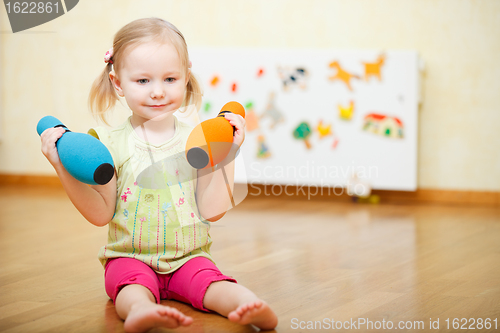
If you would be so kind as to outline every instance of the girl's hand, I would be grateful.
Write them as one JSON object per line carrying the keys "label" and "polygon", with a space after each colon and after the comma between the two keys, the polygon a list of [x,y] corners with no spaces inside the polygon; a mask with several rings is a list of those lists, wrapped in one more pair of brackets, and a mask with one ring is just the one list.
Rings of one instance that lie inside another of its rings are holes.
{"label": "girl's hand", "polygon": [[245,119],[241,116],[237,114],[229,113],[225,113],[224,116],[229,122],[229,123],[236,128],[234,135],[233,144],[238,145],[236,146],[240,147],[244,141],[245,137],[245,127],[246,123]]}
{"label": "girl's hand", "polygon": [[41,135],[41,144],[42,142],[41,150],[44,155],[52,165],[55,169],[56,168],[61,165],[61,164],[57,150],[56,145],[57,140],[65,133],[65,129],[61,127],[56,128],[50,128],[44,131]]}

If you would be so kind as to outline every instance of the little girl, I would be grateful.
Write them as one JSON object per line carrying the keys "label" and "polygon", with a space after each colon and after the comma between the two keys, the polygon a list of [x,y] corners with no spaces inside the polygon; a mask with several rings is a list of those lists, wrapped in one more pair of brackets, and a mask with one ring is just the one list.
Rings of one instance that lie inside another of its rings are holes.
{"label": "little girl", "polygon": [[[161,304],[160,299],[173,299],[188,303],[204,312],[214,311],[239,324],[252,324],[264,330],[276,328],[278,318],[267,304],[232,278],[222,274],[214,264],[210,253],[211,239],[209,234],[210,222],[220,218],[231,204],[222,170],[209,173],[195,170],[189,165],[184,156],[185,143],[191,129],[172,114],[182,106],[201,105],[201,88],[190,71],[191,66],[184,37],[176,27],[162,19],[151,18],[132,21],[116,33],[112,48],[105,55],[106,66],[102,74],[93,84],[89,98],[91,109],[105,121],[104,113],[113,107],[119,96],[124,97],[132,112],[131,117],[118,128],[111,130],[100,127],[88,131],[106,145],[112,155],[115,165],[115,175],[107,185],[87,186],[69,175],[60,162],[55,144],[65,131],[61,128],[47,129],[41,136],[43,153],[55,169],[72,203],[89,222],[97,226],[109,225],[108,242],[99,252],[99,258],[105,268],[105,285],[107,293],[114,303],[118,314],[124,321],[125,330],[131,332],[145,331],[154,327],[170,327],[189,326],[194,320],[175,309]],[[223,163],[231,192],[234,185],[234,156],[244,140],[244,119],[238,115],[226,113],[225,117],[235,129],[233,144],[234,148]]]}

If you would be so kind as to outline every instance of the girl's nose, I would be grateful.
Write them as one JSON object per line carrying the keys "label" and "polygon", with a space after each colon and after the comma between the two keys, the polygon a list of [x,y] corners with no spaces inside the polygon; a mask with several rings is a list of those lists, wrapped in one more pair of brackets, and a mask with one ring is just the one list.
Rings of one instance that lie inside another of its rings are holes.
{"label": "girl's nose", "polygon": [[160,85],[155,85],[153,89],[151,94],[151,98],[163,98],[165,96],[165,92],[162,86]]}

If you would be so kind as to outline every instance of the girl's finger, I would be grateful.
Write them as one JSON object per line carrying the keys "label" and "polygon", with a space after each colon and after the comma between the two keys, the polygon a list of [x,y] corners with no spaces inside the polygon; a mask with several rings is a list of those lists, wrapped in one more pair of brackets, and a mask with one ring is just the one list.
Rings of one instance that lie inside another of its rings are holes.
{"label": "girl's finger", "polygon": [[54,147],[57,140],[64,134],[65,130],[58,128],[56,129],[49,129],[43,132],[41,136],[42,145],[42,149],[46,150]]}
{"label": "girl's finger", "polygon": [[239,126],[241,123],[241,127],[244,127],[246,123],[244,118],[242,116],[233,114],[226,114],[225,116],[226,118],[230,123],[232,125],[238,124]]}
{"label": "girl's finger", "polygon": [[59,128],[51,133],[50,132],[50,136],[47,141],[52,144],[53,143],[54,145],[56,141],[64,134],[65,130]]}
{"label": "girl's finger", "polygon": [[52,128],[46,129],[43,133],[42,131],[41,138],[43,139],[48,138],[55,135],[59,135],[62,136],[62,134],[66,131],[64,130],[66,129],[58,127],[60,128]]}

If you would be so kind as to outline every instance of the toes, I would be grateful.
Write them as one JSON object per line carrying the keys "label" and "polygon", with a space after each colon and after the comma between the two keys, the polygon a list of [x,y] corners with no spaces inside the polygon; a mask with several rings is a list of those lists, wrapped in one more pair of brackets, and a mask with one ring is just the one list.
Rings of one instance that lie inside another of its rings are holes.
{"label": "toes", "polygon": [[165,317],[171,318],[184,325],[188,325],[193,321],[191,317],[185,316],[183,313],[176,309],[171,307],[163,306],[159,311],[160,314]]}
{"label": "toes", "polygon": [[180,318],[179,317],[181,314],[178,310],[171,308],[169,308],[168,311],[169,315],[176,318]]}
{"label": "toes", "polygon": [[179,324],[183,326],[187,326],[191,324],[193,321],[194,320],[190,317],[185,316],[183,315],[182,317],[178,319]]}
{"label": "toes", "polygon": [[240,316],[244,314],[246,312],[261,308],[263,304],[262,301],[254,301],[256,302],[252,302],[244,304],[237,308],[236,311]]}
{"label": "toes", "polygon": [[174,311],[172,311],[172,308],[166,307],[162,307],[160,311],[161,311],[161,314],[165,316],[172,317],[174,316]]}
{"label": "toes", "polygon": [[245,304],[243,305],[242,305],[235,310],[238,314],[239,315],[241,316],[245,311],[246,313],[247,305]]}
{"label": "toes", "polygon": [[174,313],[172,316],[178,320],[180,322],[184,321],[187,317],[188,316],[183,315],[185,314],[179,313]]}
{"label": "toes", "polygon": [[240,320],[241,318],[241,314],[236,310],[231,312],[228,315],[228,319],[231,321],[236,322]]}

